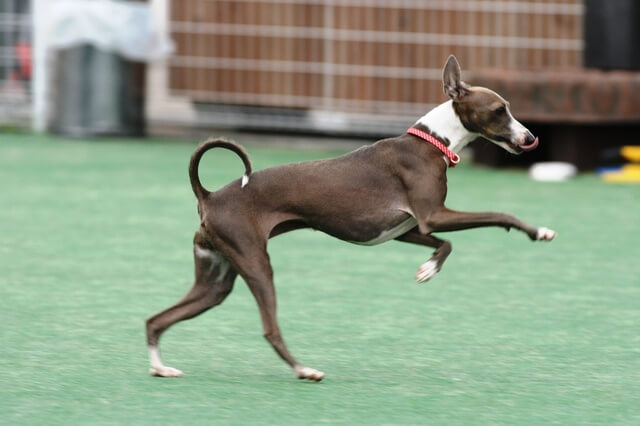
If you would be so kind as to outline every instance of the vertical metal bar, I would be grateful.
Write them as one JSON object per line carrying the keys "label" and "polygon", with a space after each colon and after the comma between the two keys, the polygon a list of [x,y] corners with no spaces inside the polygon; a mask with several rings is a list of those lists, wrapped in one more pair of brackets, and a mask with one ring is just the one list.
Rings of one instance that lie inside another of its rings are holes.
{"label": "vertical metal bar", "polygon": [[[0,40],[3,44],[0,44],[0,89],[4,83],[4,79],[7,74],[5,70],[6,57],[8,53],[6,45],[4,42],[4,38],[3,34],[7,29],[3,27],[4,28],[0,28]],[[3,7],[2,10],[3,12],[5,9],[4,5],[7,0],[2,0]]]}
{"label": "vertical metal bar", "polygon": [[[574,38],[578,40],[584,40],[584,21],[582,16],[575,20],[576,24],[575,25],[575,31]],[[582,48],[576,60],[578,62],[573,64],[574,67],[579,67],[583,66],[584,62],[584,48]]]}
{"label": "vertical metal bar", "polygon": [[[545,29],[546,37],[555,38],[557,33],[555,23],[555,15],[550,14],[545,16]],[[548,67],[557,67],[558,64],[557,59],[560,49],[555,48],[553,49],[546,49],[547,62],[545,66]]]}
{"label": "vertical metal bar", "polygon": [[[349,29],[350,23],[350,17],[353,12],[353,7],[350,7],[349,2],[343,2],[340,9],[340,5],[334,4],[333,16],[334,22],[334,28],[341,30]],[[344,100],[348,98],[347,89],[346,76],[333,74],[333,87],[334,91],[332,95],[334,102],[334,107],[340,108],[340,105],[344,105]],[[333,40],[333,63],[344,64],[346,60],[345,47],[345,40]]]}
{"label": "vertical metal bar", "polygon": [[323,69],[323,107],[328,110],[331,110],[333,106],[334,86],[334,80],[333,73],[334,69],[333,65],[334,61],[334,42],[333,38],[334,32],[334,7],[332,2],[327,2],[324,6],[323,10],[324,20],[324,44],[323,48],[324,52]]}
{"label": "vertical metal bar", "polygon": [[[573,35],[570,30],[571,28],[571,24],[572,16],[566,15],[561,17],[562,26],[561,33],[565,38],[569,39],[573,39]],[[560,68],[566,69],[568,65],[569,61],[569,55],[572,53],[568,49],[564,49],[560,57]]]}
{"label": "vertical metal bar", "polygon": [[[437,15],[436,9],[430,9],[429,14],[429,27],[431,32],[437,32],[433,30],[438,28],[437,23]],[[433,86],[430,79],[427,79],[426,88],[426,99],[430,102],[438,96],[432,89]],[[421,47],[423,50],[428,48],[431,54],[427,63],[431,68],[433,61],[433,52],[437,52],[440,50],[426,44],[422,44]]]}
{"label": "vertical metal bar", "polygon": [[[233,93],[243,93],[244,89],[244,80],[246,77],[247,72],[243,70],[239,72],[237,69],[232,69],[230,73],[233,83]],[[230,10],[231,17],[235,25],[238,25],[242,23],[242,13],[238,13],[238,8],[246,8],[247,3],[241,2],[237,2]],[[240,40],[240,36],[234,35],[231,39],[230,57],[235,58],[241,57]]]}
{"label": "vertical metal bar", "polygon": [[[221,83],[217,91],[228,92],[236,95],[235,85],[236,73],[231,67],[221,67],[219,70],[221,77]],[[230,24],[232,26],[238,24],[234,21],[232,13],[232,5],[228,2],[224,2],[224,6],[220,8],[223,10],[222,16],[223,22]],[[234,36],[225,35],[224,40],[224,57],[231,57],[233,52]]]}
{"label": "vertical metal bar", "polygon": [[[354,17],[358,14],[354,11],[361,7],[348,4],[350,3],[345,1],[345,13],[338,13],[340,21],[338,27],[341,29],[354,30]],[[336,97],[338,97],[343,100],[353,100],[352,94],[353,90],[353,86],[349,82],[350,76],[340,75],[335,77],[340,83],[338,86],[340,89]],[[338,53],[335,55],[338,63],[343,64],[350,62],[348,55],[348,44],[349,42],[341,40],[335,44],[338,49]],[[356,102],[357,108],[359,107]]]}
{"label": "vertical metal bar", "polygon": [[[451,34],[450,21],[451,10],[447,7],[444,11],[443,22],[443,29],[442,33],[445,35]],[[448,52],[452,52],[452,47],[448,44],[440,43],[440,57],[445,56]]]}
{"label": "vertical metal bar", "polygon": [[46,22],[47,13],[50,6],[50,1],[44,0],[34,0],[32,4],[32,18],[33,50],[33,101],[32,110],[33,118],[32,125],[35,132],[45,132],[48,118],[47,104],[49,93],[49,82],[50,76],[48,72],[48,66],[51,61],[48,61],[46,50],[46,35],[44,28],[41,24]]}
{"label": "vertical metal bar", "polygon": [[[250,59],[255,60],[259,60],[259,49],[258,42],[255,37],[245,36],[245,41],[247,44],[247,54]],[[249,8],[250,24],[253,25],[258,25],[260,20],[260,4],[251,4]],[[251,95],[257,94],[259,92],[260,78],[257,72],[255,72],[250,76],[251,82],[250,91]]]}
{"label": "vertical metal bar", "polygon": [[[468,34],[473,36],[477,35],[477,25],[476,25],[478,17],[477,13],[472,13],[468,11],[466,13],[467,18],[466,23],[468,30]],[[478,66],[477,61],[477,48],[470,48],[469,51],[469,57],[468,59],[469,63],[468,67],[471,67],[471,69],[477,69]]]}
{"label": "vertical metal bar", "polygon": [[[368,110],[371,110],[370,106],[375,102],[376,96],[376,90],[375,77],[368,77],[367,82],[366,90],[363,96]],[[366,45],[366,64],[370,65],[375,63],[376,47],[374,43],[365,41],[358,43]],[[373,8],[369,7],[366,10],[366,25],[365,29],[368,30],[375,28],[375,12]]]}
{"label": "vertical metal bar", "polygon": [[41,11],[40,6],[43,0],[33,0],[31,6],[32,46],[32,59],[33,63],[32,80],[32,88],[33,92],[32,105],[32,113],[33,117],[32,124],[32,129],[37,132],[43,132],[46,128],[46,90],[47,92],[46,82],[45,51],[43,41],[45,41],[42,28],[38,25]]}
{"label": "vertical metal bar", "polygon": [[[453,17],[452,24],[453,22],[452,30],[453,34],[465,34],[464,28],[463,15],[464,11],[458,10],[453,10]],[[470,46],[460,47],[460,54],[465,62],[468,63],[468,51],[470,50]]]}
{"label": "vertical metal bar", "polygon": [[[377,93],[376,102],[388,100],[390,99],[389,81],[387,77],[382,76],[378,78],[380,84],[375,84],[382,89]],[[386,60],[389,56],[389,45],[381,42],[377,50],[382,53],[376,56],[375,66],[378,66]],[[378,29],[386,29],[388,24],[387,22],[388,14],[384,10],[376,9],[378,25]]]}
{"label": "vertical metal bar", "polygon": [[[29,17],[32,12],[32,0],[26,0],[27,5],[21,17],[21,24],[23,32],[29,32],[29,43],[32,43],[32,39],[33,29],[30,25]],[[29,78],[28,86],[29,102],[32,102],[33,85],[32,84],[32,75]]]}
{"label": "vertical metal bar", "polygon": [[[419,77],[415,79],[414,92],[414,103],[422,103],[425,96],[425,77]],[[416,66],[420,68],[425,68],[428,66],[425,60],[425,46],[421,44],[413,47],[417,50],[416,55]],[[422,20],[425,22],[427,21],[428,10],[423,10],[419,16],[423,19],[417,22],[415,26],[415,30],[418,31],[422,26],[421,24]]]}
{"label": "vertical metal bar", "polygon": [[[491,12],[487,11],[482,11],[483,19],[483,35],[487,35],[490,34],[490,22]],[[491,66],[495,65],[490,61],[490,49],[485,46],[481,46],[483,66],[485,67],[487,66]]]}
{"label": "vertical metal bar", "polygon": [[[505,33],[504,29],[505,25],[505,13],[496,11],[494,14],[496,25],[495,35],[499,38],[505,38]],[[501,46],[495,48],[496,56],[496,65],[501,68],[505,66],[504,52],[504,48]]]}
{"label": "vertical metal bar", "polygon": [[[271,37],[266,37],[262,38],[252,35],[251,40],[259,46],[259,52],[258,56],[260,61],[268,58],[272,48],[271,46],[275,43],[275,38]],[[267,75],[267,72],[263,70],[256,71],[259,82],[258,92],[261,94],[267,93],[270,82]],[[264,25],[267,17],[266,11],[268,4],[258,3],[255,6],[260,9],[261,12],[258,16],[258,25]]]}
{"label": "vertical metal bar", "polygon": [[[204,57],[205,52],[203,48],[204,44],[207,34],[197,33],[198,34],[193,34],[196,44],[194,51],[194,56],[200,58]],[[196,68],[195,71],[196,72],[195,79],[195,90],[201,91],[205,90],[204,80],[203,76],[206,72],[206,69],[200,68]],[[204,5],[202,0],[194,0],[197,1],[196,5],[197,15],[201,17],[204,16]]]}
{"label": "vertical metal bar", "polygon": [[[7,58],[9,54],[8,43],[5,42],[6,37],[6,33],[8,28],[4,26],[0,28],[0,81],[0,87],[5,84],[5,79],[7,75],[6,69]],[[2,12],[7,9],[6,4],[6,0],[2,0]]]}
{"label": "vertical metal bar", "polygon": [[[570,24],[571,17],[567,15],[561,17],[560,22],[562,23],[562,27],[560,29],[560,34],[564,37],[568,39],[573,38],[573,34],[570,34]],[[567,68],[569,61],[569,56],[572,52],[568,49],[563,49],[562,53],[560,56],[560,68]]]}
{"label": "vertical metal bar", "polygon": [[[184,17],[186,25],[186,33],[184,37],[185,42],[185,46],[184,51],[187,55],[191,56],[193,51],[192,44],[192,40],[194,36],[193,27],[191,20],[191,0],[184,0]],[[191,81],[190,76],[191,71],[191,67],[184,65],[183,64],[181,72],[181,77],[180,85],[181,89],[185,90],[193,90],[193,87],[188,83]]]}
{"label": "vertical metal bar", "polygon": [[[518,37],[517,20],[517,13],[508,13],[508,37]],[[517,47],[509,47],[507,51],[508,52],[508,56],[507,60],[509,68],[514,69],[517,67],[517,59],[518,51],[521,49]]]}
{"label": "vertical metal bar", "polygon": [[[287,99],[282,95],[283,91],[283,73],[279,72],[268,71],[269,75],[271,76],[272,86],[271,94],[276,96],[276,99]],[[279,60],[284,49],[283,47],[286,42],[286,36],[280,36],[276,38],[279,42],[275,43],[269,59]],[[285,4],[277,2],[276,1],[271,11],[270,23],[273,25],[277,20],[280,13]]]}
{"label": "vertical metal bar", "polygon": [[[221,36],[217,34],[212,34],[204,31],[201,36],[208,39],[207,58],[211,57],[215,58],[220,56],[220,47],[219,43]],[[219,79],[219,71],[215,67],[206,68],[206,72],[203,78],[203,87],[208,91],[217,90]],[[207,15],[208,19],[207,20],[208,23],[215,23],[219,18],[218,2],[206,2],[205,6],[208,10]]]}
{"label": "vertical metal bar", "polygon": [[[302,73],[296,73],[295,68],[291,66],[292,62],[294,59],[294,52],[293,45],[294,41],[293,37],[288,36],[284,42],[284,51],[280,53],[278,59],[281,60],[285,60],[288,65],[285,73],[284,74],[284,83],[282,91],[285,95],[294,95],[295,93],[293,89],[294,85],[294,81],[298,81],[302,77]],[[286,26],[296,26],[295,15],[292,10],[297,5],[290,3],[280,6],[285,8],[284,19]]]}
{"label": "vertical metal bar", "polygon": [[15,29],[13,23],[15,23],[17,15],[15,15],[15,10],[13,0],[8,0],[4,3],[6,7],[5,12],[5,17],[10,23],[5,28],[5,54],[6,52],[5,61],[5,77],[7,80],[7,86],[11,95],[14,93],[11,93],[14,89],[15,82],[11,82],[11,73],[13,64],[15,57],[15,52],[14,48],[15,42]]}
{"label": "vertical metal bar", "polygon": [[[298,79],[296,79],[292,90],[294,94],[299,95],[303,94],[306,96],[312,96],[311,81],[314,76],[310,72],[305,74],[301,74]],[[294,7],[294,25],[298,26],[311,27],[311,23],[308,19],[306,12],[308,6],[303,4],[296,4]],[[309,62],[309,58],[305,57],[304,51],[301,48],[303,40],[293,39],[292,46],[292,60],[298,61]]]}
{"label": "vertical metal bar", "polygon": [[[522,14],[518,14],[518,25],[521,29],[520,32],[520,36],[525,37],[530,37],[530,18],[528,14]],[[520,48],[518,58],[518,69],[530,69],[529,52],[529,48]]]}
{"label": "vertical metal bar", "polygon": [[[543,26],[544,23],[542,19],[540,14],[535,14],[534,23],[534,31],[533,36],[538,38],[543,36],[544,29]],[[534,67],[538,68],[543,66],[543,53],[541,49],[535,47],[534,52],[535,52],[534,59]]]}

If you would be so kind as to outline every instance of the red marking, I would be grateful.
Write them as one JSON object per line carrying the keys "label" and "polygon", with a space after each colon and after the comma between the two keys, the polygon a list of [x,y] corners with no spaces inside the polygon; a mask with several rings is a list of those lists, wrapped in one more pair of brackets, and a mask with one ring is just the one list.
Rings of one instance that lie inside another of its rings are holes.
{"label": "red marking", "polygon": [[460,157],[454,152],[448,149],[446,145],[430,134],[416,128],[411,128],[407,129],[407,133],[411,134],[420,138],[430,143],[439,149],[449,160],[449,166],[453,168],[459,163]]}

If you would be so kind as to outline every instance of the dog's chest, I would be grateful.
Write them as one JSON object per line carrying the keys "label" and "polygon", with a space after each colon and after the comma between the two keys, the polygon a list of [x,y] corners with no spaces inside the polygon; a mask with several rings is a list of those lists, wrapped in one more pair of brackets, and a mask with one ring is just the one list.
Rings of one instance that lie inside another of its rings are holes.
{"label": "dog's chest", "polygon": [[356,244],[370,246],[377,245],[396,238],[401,235],[407,232],[413,228],[417,225],[417,221],[413,216],[409,216],[409,217],[395,226],[389,229],[384,230],[376,237],[368,241],[361,242],[357,241],[350,241]]}

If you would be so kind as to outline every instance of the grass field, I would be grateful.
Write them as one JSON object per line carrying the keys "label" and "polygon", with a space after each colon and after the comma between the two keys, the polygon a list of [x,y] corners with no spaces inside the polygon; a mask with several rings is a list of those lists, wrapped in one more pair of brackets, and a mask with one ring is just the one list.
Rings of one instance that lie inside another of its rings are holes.
{"label": "grass field", "polygon": [[[535,225],[552,227],[560,236],[550,244],[529,242],[525,235],[493,228],[446,234],[455,248],[440,275],[421,286],[412,281],[416,268],[431,255],[429,249],[393,242],[370,248],[351,245],[312,231],[297,231],[272,240],[270,246],[278,294],[280,323],[292,353],[302,361],[328,374],[320,384],[299,382],[263,339],[256,304],[240,278],[227,302],[198,318],[178,325],[166,334],[161,344],[165,362],[186,372],[182,379],[159,379],[148,376],[143,319],[174,303],[189,288],[192,278],[191,239],[199,220],[185,169],[194,144],[153,141],[70,141],[30,135],[0,134],[0,423],[44,425],[99,424],[540,424],[640,424],[640,186],[606,185],[590,174],[566,183],[546,184],[531,182],[523,171],[495,171],[463,165],[449,173],[449,206],[456,209],[508,211]],[[214,150],[201,163],[203,182],[212,189],[240,176],[242,164],[231,154]],[[339,152],[249,148],[256,170],[281,163],[334,155]]]}

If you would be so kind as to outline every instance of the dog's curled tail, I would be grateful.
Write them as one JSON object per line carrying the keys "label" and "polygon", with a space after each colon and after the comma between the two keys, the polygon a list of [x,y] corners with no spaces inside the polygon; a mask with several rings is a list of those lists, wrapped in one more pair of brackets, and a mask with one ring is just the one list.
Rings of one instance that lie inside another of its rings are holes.
{"label": "dog's curled tail", "polygon": [[242,187],[246,185],[252,172],[252,166],[248,155],[244,149],[239,145],[231,141],[220,138],[209,139],[200,144],[192,154],[189,166],[189,175],[192,188],[195,195],[198,200],[205,197],[210,193],[201,184],[198,173],[198,168],[201,158],[205,152],[213,148],[224,148],[232,151],[238,155],[244,164],[245,168],[245,172],[242,178]]}

